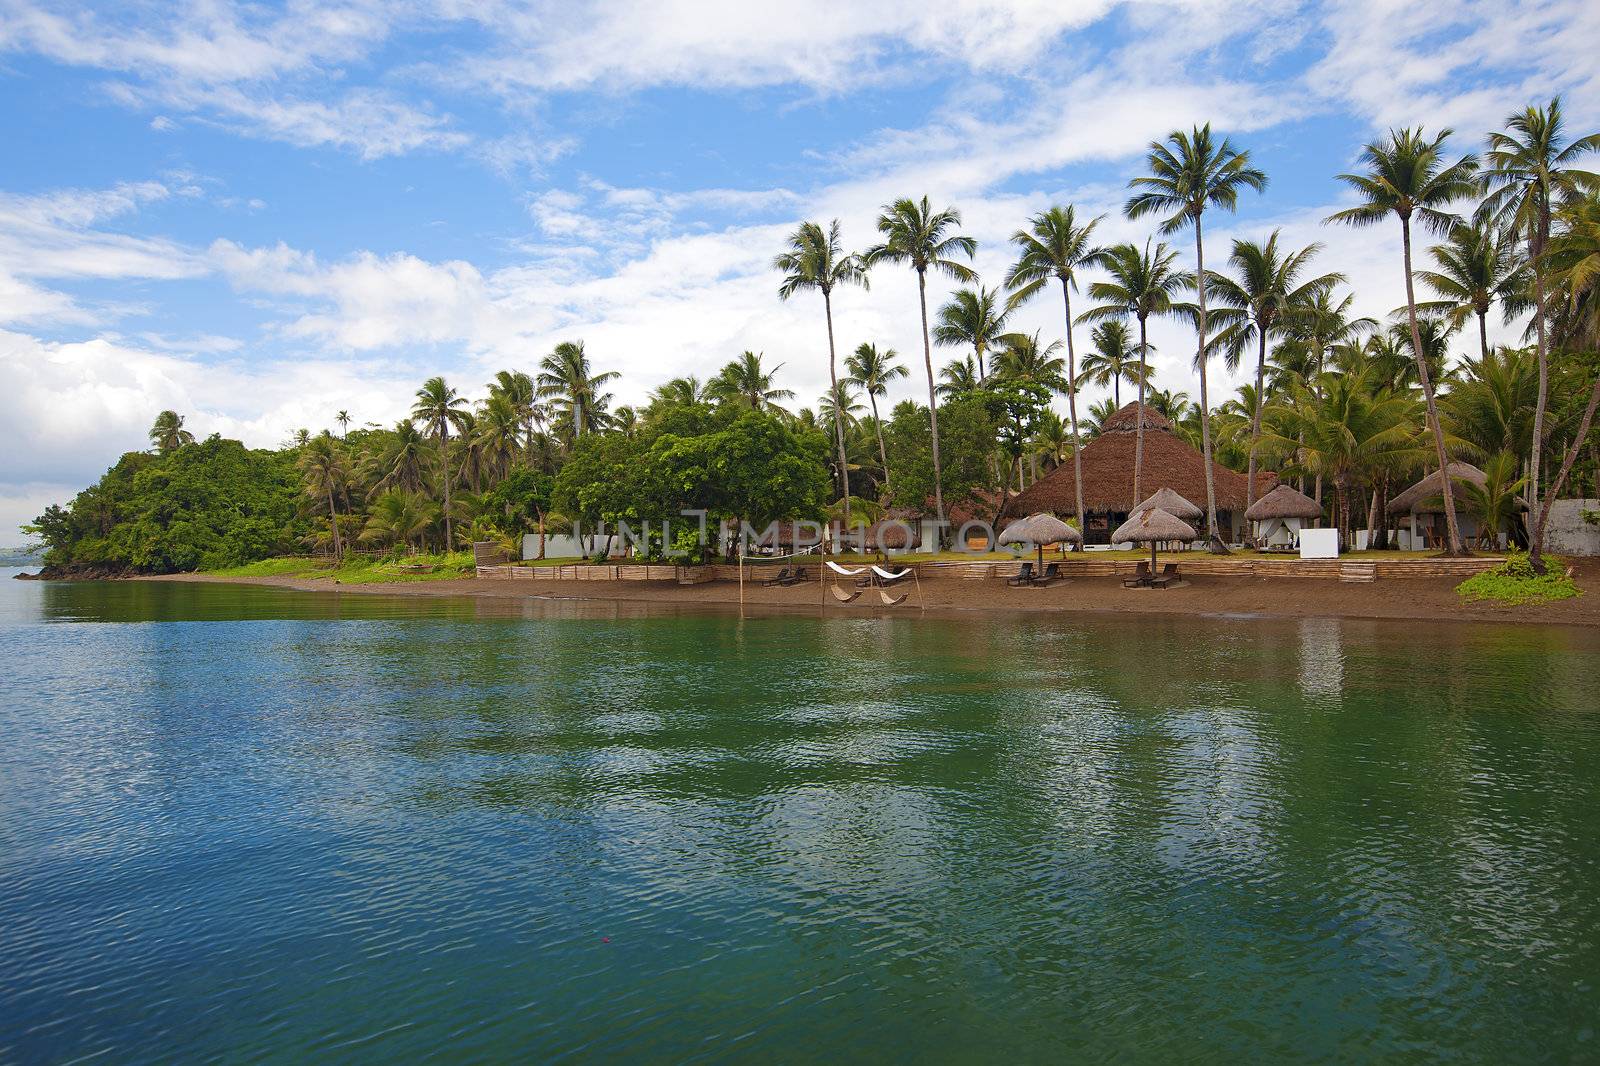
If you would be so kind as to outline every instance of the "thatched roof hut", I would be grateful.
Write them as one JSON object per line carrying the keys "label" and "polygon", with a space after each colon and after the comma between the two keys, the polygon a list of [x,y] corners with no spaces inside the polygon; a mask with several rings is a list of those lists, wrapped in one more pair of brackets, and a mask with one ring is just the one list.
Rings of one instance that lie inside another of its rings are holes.
{"label": "thatched roof hut", "polygon": [[1149,543],[1169,541],[1193,541],[1198,537],[1195,529],[1173,515],[1158,508],[1140,510],[1119,527],[1112,535],[1112,543]]}
{"label": "thatched roof hut", "polygon": [[1045,545],[1067,542],[1082,543],[1082,535],[1078,530],[1052,515],[1040,513],[1010,523],[999,535],[998,541],[1001,545],[1014,544],[1027,544],[1036,547],[1039,565],[1043,567],[1043,549]]}
{"label": "thatched roof hut", "polygon": [[1203,509],[1167,487],[1163,487],[1151,496],[1134,507],[1135,512],[1153,509],[1159,509],[1179,518],[1187,520],[1201,518],[1204,514]]}
{"label": "thatched roof hut", "polygon": [[1280,484],[1256,502],[1246,511],[1245,516],[1248,520],[1257,522],[1288,519],[1292,518],[1306,520],[1318,518],[1323,515],[1323,507],[1314,500],[1287,484]]}
{"label": "thatched roof hut", "polygon": [[[1170,421],[1151,408],[1129,403],[1105,421],[1099,435],[1082,447],[1084,508],[1092,512],[1128,513],[1136,510],[1133,491],[1136,430],[1141,418],[1145,426],[1142,487],[1167,488],[1186,500],[1206,499],[1204,456],[1179,436]],[[1006,514],[1023,515],[1039,512],[1071,514],[1076,507],[1074,463],[1066,461],[1007,503]],[[1247,477],[1214,462],[1212,466],[1218,509],[1241,512],[1248,504]],[[1275,473],[1257,473],[1257,495],[1262,495],[1276,483]]]}
{"label": "thatched roof hut", "polygon": [[[1443,514],[1443,482],[1438,471],[1433,471],[1410,487],[1390,499],[1387,509],[1391,515],[1401,515],[1413,512],[1421,514]],[[1469,484],[1480,489],[1486,488],[1487,478],[1483,471],[1472,464],[1457,460],[1449,463],[1447,468],[1452,482],[1457,491],[1457,506],[1460,507],[1459,491],[1461,486]],[[1526,509],[1526,503],[1519,496],[1515,502],[1519,508]]]}

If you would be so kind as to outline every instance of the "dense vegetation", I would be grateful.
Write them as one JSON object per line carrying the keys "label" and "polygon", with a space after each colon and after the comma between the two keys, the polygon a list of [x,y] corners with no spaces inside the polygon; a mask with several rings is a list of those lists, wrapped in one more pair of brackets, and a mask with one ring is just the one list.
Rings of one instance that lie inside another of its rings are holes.
{"label": "dense vegetation", "polygon": [[[1458,511],[1530,544],[1529,568],[1542,573],[1542,536],[1552,498],[1600,478],[1594,418],[1600,383],[1600,179],[1578,165],[1600,146],[1600,135],[1568,137],[1557,100],[1512,114],[1481,157],[1452,151],[1450,131],[1396,130],[1364,150],[1359,168],[1340,177],[1357,199],[1328,223],[1388,226],[1408,280],[1388,323],[1354,316],[1346,277],[1317,268],[1318,246],[1287,248],[1276,231],[1208,250],[1202,225],[1268,185],[1247,152],[1202,126],[1152,145],[1125,212],[1156,223],[1143,244],[1099,245],[1097,223],[1064,204],[1037,213],[1012,237],[1016,260],[992,289],[970,267],[976,248],[956,210],[909,197],[884,206],[876,243],[859,254],[846,252],[839,224],[801,223],[774,260],[780,298],[820,295],[831,386],[815,405],[797,410],[760,353],[745,352],[707,380],[690,375],[662,383],[639,408],[613,405],[616,374],[595,370],[581,340],[558,343],[535,372],[501,371],[474,407],[440,377],[423,384],[410,417],[391,427],[309,431],[278,452],[257,452],[217,439],[195,444],[176,412],[162,412],[150,434],[156,455],[130,454],[67,508],[53,507],[33,526],[54,569],[167,570],[230,565],[285,550],[415,552],[605,521],[661,521],[688,507],[758,525],[773,519],[997,512],[1010,494],[1074,455],[1125,398],[1158,408],[1204,453],[1237,470],[1274,469],[1317,499],[1340,529],[1383,528],[1389,495],[1451,456],[1482,466],[1487,486],[1445,491],[1449,550],[1463,552]],[[890,384],[911,376],[898,353],[870,341],[835,343],[833,302],[891,267],[915,272],[926,399],[879,410]],[[1199,398],[1158,388],[1149,365],[1148,324],[1165,316],[1193,325]],[[1062,298],[1061,341],[1014,330],[1010,319],[1025,301]],[[1208,370],[1215,361],[1250,370],[1247,385],[1213,405]],[[1520,346],[1492,348],[1487,341],[1490,315],[1527,324]],[[929,316],[928,275],[961,285]],[[1193,231],[1192,261],[1160,238]],[[1111,398],[1081,405],[1084,386],[1111,390]],[[1217,531],[1214,494],[1208,485],[1205,526]],[[936,373],[934,347],[958,353]],[[1519,496],[1532,507],[1526,524],[1517,520]]]}

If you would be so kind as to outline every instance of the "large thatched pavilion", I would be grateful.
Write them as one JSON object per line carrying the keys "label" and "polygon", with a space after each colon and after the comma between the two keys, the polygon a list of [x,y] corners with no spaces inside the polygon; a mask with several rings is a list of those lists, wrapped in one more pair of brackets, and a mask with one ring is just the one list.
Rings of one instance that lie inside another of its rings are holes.
{"label": "large thatched pavilion", "polygon": [[[1133,481],[1136,432],[1141,409],[1137,403],[1129,403],[1105,421],[1100,434],[1082,448],[1085,517],[1084,536],[1085,544],[1110,544],[1112,532],[1126,521],[1134,509]],[[1204,456],[1179,436],[1170,421],[1151,408],[1145,406],[1143,474],[1139,491],[1145,496],[1166,488],[1203,508],[1206,497]],[[1067,517],[1076,511],[1074,464],[1068,460],[1009,501],[1005,514],[1015,517],[1044,511]],[[1219,528],[1225,540],[1236,542],[1243,539],[1246,525],[1243,515],[1248,504],[1247,477],[1213,462]],[[1257,473],[1257,498],[1276,485],[1276,474]],[[1197,524],[1203,535],[1204,518]]]}

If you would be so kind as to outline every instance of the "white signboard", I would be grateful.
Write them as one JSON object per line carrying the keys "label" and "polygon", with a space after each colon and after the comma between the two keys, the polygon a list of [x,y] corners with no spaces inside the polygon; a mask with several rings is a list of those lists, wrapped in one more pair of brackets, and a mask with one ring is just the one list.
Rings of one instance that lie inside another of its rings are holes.
{"label": "white signboard", "polygon": [[1300,559],[1320,559],[1337,558],[1339,554],[1338,529],[1301,529],[1300,534]]}

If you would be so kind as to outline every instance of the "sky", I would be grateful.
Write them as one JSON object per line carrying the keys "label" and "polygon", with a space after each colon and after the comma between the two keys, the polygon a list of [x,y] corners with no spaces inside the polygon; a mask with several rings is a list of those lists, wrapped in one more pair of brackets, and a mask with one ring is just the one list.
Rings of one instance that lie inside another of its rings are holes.
{"label": "sky", "polygon": [[[869,246],[881,204],[910,195],[959,209],[984,282],[996,286],[1012,257],[1008,238],[1032,213],[1061,202],[1096,217],[1103,241],[1145,240],[1153,224],[1127,221],[1120,210],[1150,141],[1207,120],[1269,174],[1269,188],[1206,222],[1207,266],[1222,268],[1234,237],[1323,245],[1316,266],[1348,276],[1361,313],[1385,316],[1404,300],[1397,226],[1355,231],[1321,222],[1350,200],[1335,175],[1354,167],[1360,147],[1393,126],[1453,127],[1456,151],[1476,151],[1509,112],[1561,93],[1574,134],[1600,129],[1600,5],[1591,0],[1180,0],[894,0],[761,4],[699,0],[499,3],[488,0],[62,5],[0,1],[0,541],[21,542],[17,526],[95,480],[123,451],[142,448],[156,413],[175,408],[193,430],[275,447],[299,428],[329,429],[342,409],[358,424],[402,418],[420,381],[438,373],[474,400],[497,369],[531,370],[559,340],[582,340],[596,369],[620,371],[616,402],[635,403],[675,375],[709,376],[744,349],[762,352],[801,405],[813,405],[828,379],[821,297],[778,300],[771,260],[800,219],[840,220],[848,248]],[[865,340],[897,349],[914,372],[890,397],[926,395],[914,274],[886,264],[834,300],[841,355]],[[1175,324],[1154,328],[1156,384],[1197,395],[1192,337]],[[1022,308],[1015,326],[1053,340],[1065,330],[1058,297]],[[1215,369],[1213,404],[1243,379]],[[1192,266],[1192,233],[1169,238]],[[952,284],[939,279],[929,297],[936,308]]]}

